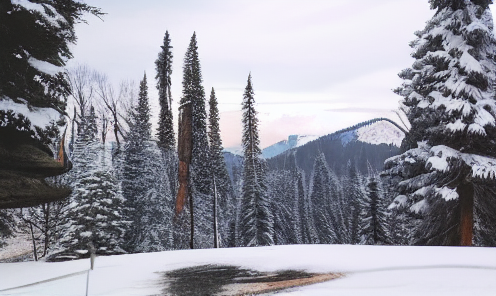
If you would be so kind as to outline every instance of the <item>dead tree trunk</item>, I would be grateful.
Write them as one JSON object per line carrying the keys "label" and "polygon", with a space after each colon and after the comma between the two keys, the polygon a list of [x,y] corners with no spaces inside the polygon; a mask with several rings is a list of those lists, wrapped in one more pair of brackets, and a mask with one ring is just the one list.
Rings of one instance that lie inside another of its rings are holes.
{"label": "dead tree trunk", "polygon": [[194,247],[193,243],[194,231],[193,198],[190,191],[189,176],[189,170],[192,154],[192,109],[191,102],[180,106],[178,141],[178,147],[179,169],[178,171],[179,187],[176,199],[176,217],[182,212],[187,200],[189,201],[191,224],[190,248],[193,249]]}
{"label": "dead tree trunk", "polygon": [[33,253],[35,261],[38,261],[38,257],[36,243],[36,238],[35,240],[33,225],[31,221],[29,221],[29,223],[31,235],[33,247]]}
{"label": "dead tree trunk", "polygon": [[466,182],[462,182],[462,184],[457,187],[457,192],[459,196],[460,206],[460,246],[472,246],[473,234],[473,223],[474,193],[474,188],[472,183]]}

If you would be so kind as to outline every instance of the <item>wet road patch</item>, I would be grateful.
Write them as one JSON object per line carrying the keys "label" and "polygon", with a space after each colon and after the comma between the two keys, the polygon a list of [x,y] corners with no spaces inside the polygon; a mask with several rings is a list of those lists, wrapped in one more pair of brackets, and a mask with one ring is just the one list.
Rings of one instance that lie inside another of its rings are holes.
{"label": "wet road patch", "polygon": [[322,282],[341,277],[342,274],[329,273],[325,274],[309,273],[304,271],[292,270],[288,270],[272,272],[261,272],[242,268],[234,266],[208,265],[203,265],[175,270],[164,273],[164,281],[165,287],[163,291],[164,295],[184,296],[189,295],[207,296],[214,295],[224,296],[233,295],[249,295],[267,293],[293,287],[312,284]]}

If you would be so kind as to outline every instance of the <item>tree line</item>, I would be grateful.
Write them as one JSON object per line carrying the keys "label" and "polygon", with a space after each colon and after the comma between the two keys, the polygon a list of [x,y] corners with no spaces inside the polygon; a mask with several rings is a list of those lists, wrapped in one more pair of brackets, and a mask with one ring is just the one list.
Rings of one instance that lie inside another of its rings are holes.
{"label": "tree line", "polygon": [[[406,134],[399,155],[388,158],[381,173],[369,168],[366,177],[356,168],[365,164],[366,160],[351,159],[344,167],[330,167],[329,156],[322,152],[313,157],[310,175],[297,165],[287,169],[271,170],[261,154],[255,98],[251,73],[248,78],[242,101],[242,136],[243,156],[236,180],[230,179],[220,135],[218,105],[214,87],[209,94],[208,110],[195,32],[191,38],[183,63],[182,95],[180,99],[177,138],[173,127],[171,81],[173,55],[170,34],[166,32],[155,65],[160,107],[158,131],[151,130],[147,75],[143,76],[138,88],[129,82],[122,83],[116,93],[105,76],[93,73],[84,65],[69,71],[65,77],[47,77],[47,83],[61,86],[61,97],[70,97],[74,106],[71,115],[64,113],[71,123],[69,147],[73,168],[68,174],[46,181],[58,186],[69,186],[73,192],[67,200],[18,211],[2,211],[0,217],[0,229],[7,234],[12,233],[11,225],[18,222],[31,236],[36,254],[56,260],[72,259],[88,256],[88,245],[93,243],[98,254],[117,254],[191,248],[229,247],[300,243],[459,245],[495,246],[496,225],[495,162],[496,104],[495,98],[496,48],[489,0],[428,0],[436,13],[411,44],[415,61],[412,66],[400,72],[403,84],[393,91],[401,96],[400,109],[406,119]],[[65,102],[51,99],[47,104],[54,108],[65,109]],[[17,96],[10,88],[2,87],[2,95]],[[84,6],[79,8],[97,14],[94,8]],[[108,131],[113,133],[113,142],[108,141]]]}

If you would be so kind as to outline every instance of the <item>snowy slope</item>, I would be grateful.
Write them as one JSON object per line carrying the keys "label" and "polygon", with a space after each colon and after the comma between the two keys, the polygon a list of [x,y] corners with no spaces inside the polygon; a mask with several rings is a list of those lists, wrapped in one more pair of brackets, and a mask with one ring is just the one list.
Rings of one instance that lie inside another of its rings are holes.
{"label": "snowy slope", "polygon": [[242,146],[236,146],[234,147],[229,147],[224,149],[223,151],[231,153],[236,155],[243,156],[243,150]]}
{"label": "snowy slope", "polygon": [[[496,248],[428,247],[361,246],[339,245],[294,245],[285,246],[174,251],[155,253],[102,257],[96,259],[95,270],[90,273],[89,295],[163,295],[162,272],[186,267],[209,264],[233,265],[261,271],[271,271],[291,269],[304,270],[312,272],[344,272],[346,277],[305,287],[293,288],[277,295],[365,295],[369,296],[380,295],[451,295],[496,295]],[[53,263],[37,262],[0,264],[0,295],[65,295],[84,295],[87,275],[84,271],[89,267],[89,260],[78,260],[73,262]],[[75,275],[57,280],[5,291],[5,289],[21,286],[65,275],[76,272]]]}
{"label": "snowy slope", "polygon": [[367,126],[362,127],[356,130],[357,140],[360,141],[372,144],[392,144],[398,147],[400,146],[403,139],[405,135],[399,129],[390,123],[385,121],[380,121]]}
{"label": "snowy slope", "polygon": [[[389,122],[385,121],[379,121],[377,122],[356,128],[352,127],[337,132],[331,135],[339,138],[343,146],[345,146],[352,141],[359,141],[376,145],[383,144],[392,144],[399,147],[405,135],[399,129]],[[263,149],[262,153],[265,158],[271,158],[280,154],[290,149],[302,146],[309,142],[310,142],[319,138],[319,136],[291,135],[288,140],[284,140]],[[231,149],[230,152],[236,154],[243,150],[240,150]]]}
{"label": "snowy slope", "polygon": [[315,140],[320,136],[302,135],[289,135],[288,140],[284,140],[274,144],[262,150],[262,154],[264,158],[270,158],[280,154],[290,149],[302,146],[309,142]]}

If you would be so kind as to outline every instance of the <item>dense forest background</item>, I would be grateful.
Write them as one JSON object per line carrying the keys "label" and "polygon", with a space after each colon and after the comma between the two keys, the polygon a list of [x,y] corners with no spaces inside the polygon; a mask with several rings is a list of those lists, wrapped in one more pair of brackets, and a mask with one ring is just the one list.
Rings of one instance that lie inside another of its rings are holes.
{"label": "dense forest background", "polygon": [[[68,44],[75,42],[74,23],[83,21],[82,13],[102,14],[98,9],[73,1],[12,2],[2,8],[2,31],[8,38],[2,53],[0,99],[0,131],[9,130],[27,134],[55,154],[62,150],[69,158],[73,168],[68,173],[45,180],[50,186],[69,189],[72,193],[65,199],[28,208],[0,210],[0,247],[7,238],[25,233],[32,242],[34,259],[69,260],[88,257],[92,251],[102,255],[148,252],[193,248],[260,246],[279,244],[363,244],[496,246],[496,218],[496,141],[496,42],[489,0],[445,1],[429,0],[436,13],[411,43],[415,63],[398,74],[404,83],[393,91],[401,97],[399,113],[406,124],[391,124],[405,135],[400,148],[390,144],[373,144],[358,140],[357,131],[381,119],[374,120],[331,134],[265,159],[261,148],[254,78],[249,73],[244,93],[240,93],[242,113],[242,156],[225,152],[220,135],[218,103],[214,87],[208,94],[204,88],[196,34],[192,35],[183,62],[182,95],[180,99],[179,118],[173,118],[171,88],[173,48],[169,31],[165,32],[161,48],[157,50],[154,77],[159,94],[160,113],[157,131],[152,129],[149,98],[149,72],[137,83],[124,81],[115,87],[106,75],[83,65],[64,70],[65,63],[71,56]],[[48,46],[42,51],[15,30],[20,20],[28,23],[31,35],[44,33]],[[55,111],[59,118],[49,117]],[[174,121],[179,122],[176,134]]]}

